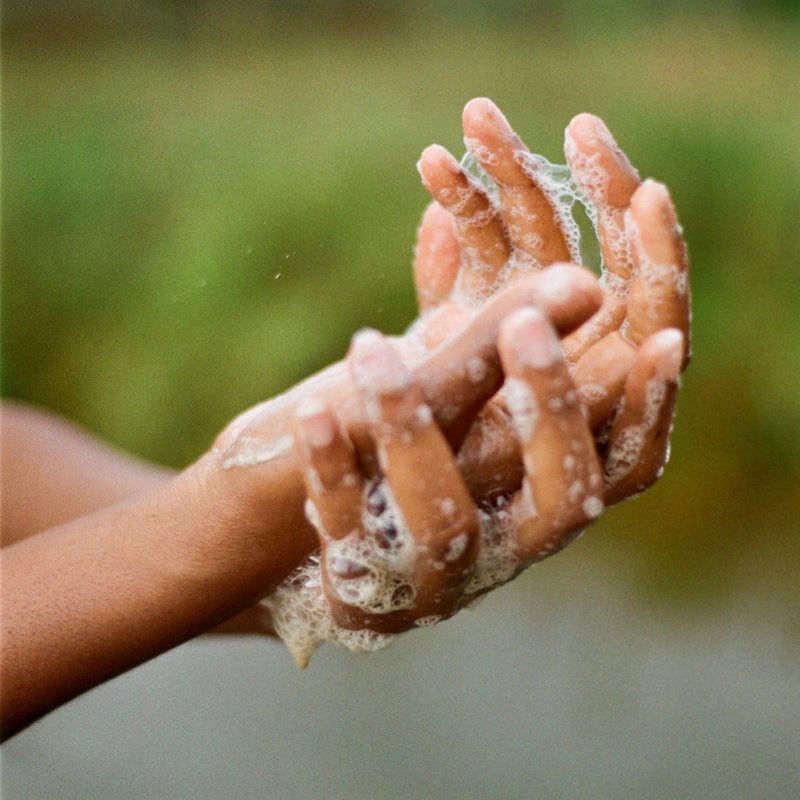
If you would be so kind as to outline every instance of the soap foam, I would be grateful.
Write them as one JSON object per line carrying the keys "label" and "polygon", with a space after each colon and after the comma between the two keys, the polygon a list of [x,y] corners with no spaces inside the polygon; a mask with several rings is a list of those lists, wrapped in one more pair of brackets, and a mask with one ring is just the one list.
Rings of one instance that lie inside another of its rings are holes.
{"label": "soap foam", "polygon": [[225,470],[237,467],[247,467],[254,466],[284,457],[290,453],[293,447],[293,437],[289,435],[282,436],[273,442],[266,442],[259,438],[241,434],[235,438],[233,442],[224,452],[221,459],[220,468]]}
{"label": "soap foam", "polygon": [[630,425],[619,432],[610,447],[604,466],[604,478],[607,489],[613,487],[629,476],[639,462],[650,432],[659,420],[661,412],[666,396],[667,387],[662,379],[656,377],[647,382],[645,389],[645,400],[641,423]]}
{"label": "soap foam", "polygon": [[[362,528],[334,541],[321,527],[321,520],[313,503],[306,501],[306,515],[326,542],[324,558],[329,590],[343,603],[373,614],[389,613],[413,607],[418,592],[412,579],[416,556],[416,545],[395,503],[388,485],[382,481],[365,486]],[[273,594],[262,601],[271,612],[276,632],[285,643],[300,667],[304,667],[321,641],[331,641],[358,652],[370,652],[387,646],[394,637],[365,630],[349,630],[336,624],[322,582],[322,569],[319,553],[315,553],[283,581]]]}
{"label": "soap foam", "polygon": [[[388,487],[382,480],[365,489],[364,529],[337,541],[326,538],[325,560],[328,587],[342,602],[367,612],[380,614],[414,607],[417,591],[412,578],[417,546],[399,515]],[[284,642],[300,668],[305,667],[314,651],[324,640],[357,652],[372,652],[388,646],[396,637],[367,630],[351,630],[336,624],[323,585],[320,553],[315,553],[283,581],[273,593],[262,601],[271,613],[275,631]],[[480,546],[473,574],[465,588],[463,606],[471,605],[479,595],[512,579],[523,567],[516,553],[516,542],[506,501],[500,498],[495,507],[480,510]],[[462,557],[469,543],[467,533],[459,533],[451,539],[444,557],[450,564]],[[415,621],[416,627],[428,627],[443,619],[441,615],[429,615]],[[306,509],[312,524],[319,525],[319,517],[312,504],[306,503]]]}
{"label": "soap foam", "polygon": [[466,596],[471,599],[511,580],[518,574],[522,565],[516,554],[516,539],[513,533],[510,511],[505,502],[501,502],[496,507],[480,509],[479,514],[481,535],[480,546],[473,574],[464,591]]}
{"label": "soap foam", "polygon": [[[575,263],[598,268],[605,275],[605,271],[598,245],[598,213],[594,204],[581,189],[571,171],[569,166],[552,163],[542,156],[523,150],[514,152],[514,159],[532,180],[539,186],[552,207],[557,221],[564,233],[571,259]],[[497,159],[477,142],[467,139],[468,151],[461,161],[461,166],[471,178],[487,195],[493,208],[497,208],[498,190],[496,185],[483,169],[469,150],[481,149],[481,157],[488,163],[497,163]],[[575,166],[580,175],[580,180],[597,192],[596,196],[604,197],[607,192],[608,176],[599,164],[585,158],[577,158]],[[517,241],[526,241],[526,245],[535,251],[541,247],[541,237],[535,230],[527,231],[517,230],[515,237]],[[619,247],[627,247],[627,237],[622,237]],[[532,229],[536,220],[528,220]],[[523,261],[515,266],[525,266]]]}

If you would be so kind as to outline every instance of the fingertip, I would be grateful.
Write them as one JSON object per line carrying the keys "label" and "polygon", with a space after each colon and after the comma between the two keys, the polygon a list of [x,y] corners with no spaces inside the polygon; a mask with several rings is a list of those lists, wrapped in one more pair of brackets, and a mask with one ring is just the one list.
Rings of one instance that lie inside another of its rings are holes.
{"label": "fingertip", "polygon": [[452,221],[452,215],[437,201],[433,201],[428,205],[423,214],[420,224],[420,230],[427,228],[438,228],[441,226],[451,225]]}
{"label": "fingertip", "polygon": [[682,332],[676,328],[667,328],[658,332],[651,337],[655,350],[656,372],[662,380],[669,382],[676,382],[684,366],[684,358],[685,338]]}
{"label": "fingertip", "polygon": [[574,294],[579,293],[585,294],[590,300],[595,300],[598,309],[603,301],[603,291],[599,284],[595,275],[585,268],[567,263],[558,263],[550,266],[537,275],[538,282],[537,289],[537,295],[542,299],[552,303],[562,304],[567,302]]}
{"label": "fingertip", "polygon": [[327,447],[333,442],[336,434],[336,426],[331,410],[322,402],[314,397],[303,401],[298,407],[295,414],[297,426],[304,441],[309,447],[319,449]]}
{"label": "fingertip", "polygon": [[445,147],[439,144],[433,143],[425,148],[421,154],[418,163],[418,170],[428,165],[438,165],[453,162],[457,165],[458,163],[455,159]]}
{"label": "fingertip", "polygon": [[465,123],[474,119],[484,118],[494,112],[499,112],[499,110],[494,102],[487,97],[477,97],[471,99],[466,103],[462,113],[462,121]]}
{"label": "fingertip", "polygon": [[513,136],[513,131],[506,117],[495,103],[486,97],[479,97],[472,100],[467,103],[462,114],[462,126],[465,137],[481,139],[488,129],[505,137]]}
{"label": "fingertip", "polygon": [[566,129],[566,135],[576,141],[581,141],[596,137],[600,131],[610,136],[607,128],[601,119],[592,114],[583,112],[572,118]]}
{"label": "fingertip", "polygon": [[678,222],[674,207],[668,188],[664,183],[648,178],[641,183],[631,198],[629,214],[641,224],[642,221],[659,222],[671,230],[678,227]]}
{"label": "fingertip", "polygon": [[352,338],[348,360],[353,378],[358,388],[370,395],[377,395],[399,393],[409,389],[411,382],[410,373],[389,340],[375,329],[366,328],[357,332]]}
{"label": "fingertip", "polygon": [[417,170],[422,180],[423,186],[434,195],[442,183],[448,183],[453,175],[460,175],[462,171],[459,163],[445,147],[434,143],[424,149],[417,163]]}
{"label": "fingertip", "polygon": [[533,307],[525,307],[514,312],[504,323],[500,330],[499,346],[506,359],[513,363],[513,371],[519,371],[525,368],[545,369],[563,361],[563,354],[557,334],[541,311]]}

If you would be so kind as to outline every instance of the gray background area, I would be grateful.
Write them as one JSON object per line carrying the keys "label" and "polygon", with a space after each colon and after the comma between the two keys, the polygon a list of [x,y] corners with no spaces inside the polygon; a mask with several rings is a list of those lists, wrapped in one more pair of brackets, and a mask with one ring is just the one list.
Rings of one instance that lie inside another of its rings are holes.
{"label": "gray background area", "polygon": [[788,596],[745,586],[723,606],[682,614],[665,606],[646,606],[625,590],[625,575],[597,574],[583,541],[443,626],[406,635],[380,654],[362,657],[327,645],[317,652],[307,670],[300,673],[283,647],[271,641],[206,639],[193,642],[71,703],[6,744],[3,753],[4,800],[123,798],[340,798],[372,800],[545,797],[616,798],[797,798],[800,790],[800,672],[796,634],[786,628]]}

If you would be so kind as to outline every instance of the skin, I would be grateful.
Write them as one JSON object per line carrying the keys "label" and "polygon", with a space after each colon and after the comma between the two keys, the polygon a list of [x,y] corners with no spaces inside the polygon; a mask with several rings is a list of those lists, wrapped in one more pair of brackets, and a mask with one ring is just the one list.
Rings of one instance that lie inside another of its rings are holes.
{"label": "skin", "polygon": [[[497,152],[484,167],[501,185],[496,206],[469,183],[467,204],[447,209],[446,187],[470,181],[451,166],[441,170],[442,148],[424,153],[419,170],[435,199],[421,226],[414,270],[422,316],[402,340],[389,341],[375,333],[355,340],[348,358],[234,420],[199,461],[176,475],[135,463],[90,441],[81,433],[13,406],[3,408],[3,691],[2,732],[5,737],[83,691],[217,625],[232,630],[270,630],[261,600],[313,552],[328,545],[363,527],[364,483],[382,477],[390,486],[419,553],[410,568],[419,595],[413,608],[390,614],[365,614],[330,590],[330,574],[322,577],[333,615],[343,625],[393,632],[406,629],[422,616],[449,616],[472,598],[467,590],[479,550],[478,509],[503,499],[520,569],[565,545],[603,506],[570,492],[576,481],[593,491],[600,482],[606,504],[634,495],[653,481],[663,464],[678,377],[688,355],[688,299],[685,254],[666,190],[652,183],[639,184],[621,156],[591,122],[571,123],[576,148],[570,161],[598,153],[615,171],[600,209],[601,242],[623,236],[631,254],[602,290],[587,271],[555,264],[564,257],[558,224],[536,183],[512,161],[517,142],[489,103],[481,100],[466,106],[464,128],[481,153]],[[322,531],[315,529],[303,513],[307,496],[317,505]],[[602,402],[581,390],[601,382]],[[502,270],[510,255],[527,269]],[[453,559],[452,541],[463,534],[466,542]],[[529,396],[541,412],[531,426]],[[449,498],[448,514],[436,501]],[[476,379],[476,358],[484,367]]]}
{"label": "skin", "polygon": [[[361,512],[367,490],[362,460],[354,457],[332,409],[321,404],[295,431],[308,495],[314,506],[320,536],[322,588],[334,619],[341,627],[389,633],[411,628],[420,617],[448,617],[473,598],[465,591],[480,552],[477,506],[503,502],[505,533],[513,538],[520,569],[563,548],[604,507],[640,493],[657,478],[665,463],[679,376],[687,362],[690,307],[685,248],[668,193],[662,185],[640,179],[599,118],[581,114],[567,128],[565,150],[575,180],[597,210],[599,238],[606,271],[602,307],[557,348],[539,321],[512,315],[503,323],[498,348],[506,383],[469,428],[465,442],[449,439],[457,454],[455,464],[431,430],[418,428],[419,392],[402,369],[402,357],[413,363],[415,351],[406,340],[394,356],[387,343],[374,345],[385,370],[360,384],[365,406],[374,409],[371,434],[384,464],[383,475],[419,552],[404,577],[417,592],[412,609],[381,610],[351,602],[355,589],[376,565],[341,556],[340,541],[355,536],[366,547],[380,547]],[[463,121],[466,146],[497,186],[493,200],[444,148],[434,145],[423,152],[418,169],[435,202],[426,212],[418,236],[415,276],[422,316],[410,335],[421,352],[437,347],[499,290],[533,274],[546,275],[571,255],[558,215],[520,153],[529,153],[497,108],[489,100],[477,99],[466,106]],[[457,561],[442,558],[452,540],[463,535],[467,543]],[[525,424],[526,402],[538,408],[536,425]],[[321,448],[312,444],[315,425],[328,431]],[[451,514],[440,513],[441,498],[451,499]],[[390,387],[376,396],[370,386]],[[354,363],[370,363],[353,354]]]}
{"label": "skin", "polygon": [[[274,589],[288,573],[318,547],[317,533],[305,517],[302,471],[291,437],[298,407],[311,397],[336,406],[348,435],[366,465],[374,455],[373,441],[346,363],[339,362],[281,396],[253,408],[230,424],[200,461],[164,481],[161,474],[142,479],[133,494],[120,503],[104,507],[32,535],[22,535],[36,526],[13,515],[2,520],[20,526],[7,532],[10,542],[2,551],[3,733],[6,737],[72,697],[245,611]],[[502,372],[495,367],[493,380],[478,386],[467,378],[466,363],[475,356],[497,359],[495,343],[502,318],[517,308],[536,302],[564,332],[573,328],[594,312],[600,300],[597,284],[587,272],[568,267],[552,280],[540,275],[512,287],[479,312],[461,334],[417,363],[413,375],[436,416],[445,404],[477,408],[495,391]],[[26,455],[4,449],[4,484],[25,483]],[[116,460],[109,450],[87,448],[76,459],[86,467],[103,467]],[[57,498],[60,488],[28,485],[29,508],[37,504],[32,493]],[[4,431],[12,431],[21,414],[13,407],[3,411]],[[450,422],[465,428],[460,407]],[[98,500],[98,494],[86,498],[87,507]],[[61,441],[67,451],[76,443]],[[450,427],[454,442],[460,434]],[[71,430],[67,438],[83,436]]]}
{"label": "skin", "polygon": [[[565,133],[565,153],[575,181],[597,210],[599,237],[606,273],[601,281],[605,293],[601,310],[562,343],[570,372],[596,440],[605,475],[605,503],[611,504],[638,494],[656,479],[664,463],[663,431],[671,429],[678,374],[689,364],[690,299],[686,250],[669,193],[662,184],[640,178],[601,120],[586,113],[573,118]],[[445,149],[435,144],[424,151],[418,165],[424,184],[436,201],[427,209],[420,228],[414,269],[418,298],[425,322],[420,335],[430,347],[442,340],[470,308],[485,302],[486,291],[499,279],[504,286],[531,272],[548,271],[568,250],[558,219],[533,174],[523,166],[528,150],[496,106],[483,97],[466,105],[462,121],[467,149],[498,187],[494,203]],[[483,426],[492,428],[494,453],[487,454],[481,425],[475,426],[462,450],[461,465],[476,497],[498,490],[469,471],[474,451],[483,452],[482,474],[503,474],[511,484],[521,480],[522,469],[502,394],[483,413]],[[606,454],[626,435],[624,425],[613,423],[620,405],[627,406],[632,418],[644,415],[645,384],[655,376],[664,384],[663,400],[656,412],[657,421],[645,429],[641,457],[648,467],[611,473],[605,469]],[[504,274],[500,271],[508,264],[516,265]]]}

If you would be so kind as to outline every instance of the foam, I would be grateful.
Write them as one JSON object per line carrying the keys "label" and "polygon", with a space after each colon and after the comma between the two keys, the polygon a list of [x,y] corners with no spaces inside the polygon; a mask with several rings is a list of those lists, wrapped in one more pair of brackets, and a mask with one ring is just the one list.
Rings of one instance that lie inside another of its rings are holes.
{"label": "foam", "polygon": [[469,543],[469,536],[465,533],[460,533],[453,537],[448,544],[447,550],[444,556],[445,561],[451,563],[460,559],[466,550]]}
{"label": "foam", "polygon": [[511,377],[506,379],[504,386],[504,396],[514,425],[522,442],[528,442],[532,437],[539,418],[539,409],[537,401],[532,389],[524,380]]}
{"label": "foam", "polygon": [[649,380],[645,387],[645,400],[641,423],[630,425],[621,430],[611,444],[604,466],[604,480],[607,488],[614,487],[630,475],[640,460],[644,447],[648,440],[648,435],[659,419],[667,391],[666,383],[659,376]]}
{"label": "foam", "polygon": [[[362,528],[334,541],[322,527],[319,514],[312,501],[306,501],[306,514],[326,543],[324,557],[329,591],[342,602],[370,614],[384,614],[413,607],[417,593],[412,577],[417,547],[385,482],[374,482],[365,487]],[[352,630],[341,627],[334,620],[330,604],[323,588],[320,554],[315,553],[285,579],[263,603],[270,610],[276,632],[284,642],[301,668],[306,666],[316,647],[323,641],[331,641],[358,652],[371,652],[388,645],[394,637],[365,630]]]}
{"label": "foam", "polygon": [[[324,531],[320,531],[326,545],[324,558],[328,582],[327,589],[344,603],[374,615],[414,608],[417,592],[413,577],[417,546],[401,517],[386,483],[380,480],[365,489],[363,527],[340,540],[331,540]],[[324,640],[360,653],[376,651],[389,645],[397,636],[365,630],[351,630],[336,624],[323,584],[320,555],[317,551],[282,582],[273,593],[262,601],[271,613],[275,630],[292,654],[299,667],[304,668],[315,650]],[[517,555],[509,508],[501,498],[494,508],[480,510],[480,545],[474,570],[465,588],[463,606],[471,605],[478,595],[507,582],[517,575],[523,565]],[[452,563],[461,558],[469,545],[469,536],[463,531],[452,537],[444,556],[445,562]],[[428,615],[415,620],[415,627],[429,627],[441,620],[443,615]],[[306,511],[312,524],[319,529],[320,520],[313,503],[306,502]]]}
{"label": "foam", "polygon": [[481,536],[480,547],[477,557],[474,572],[464,591],[468,597],[484,593],[489,590],[506,583],[515,577],[521,569],[521,562],[516,553],[516,539],[512,530],[509,508],[502,502],[492,509],[480,509],[479,514]]}
{"label": "foam", "polygon": [[592,495],[585,498],[582,504],[582,509],[587,519],[592,520],[598,518],[602,513],[604,509],[604,501],[598,496]]}
{"label": "foam", "polygon": [[476,154],[481,161],[492,166],[499,164],[499,156],[489,147],[482,143],[480,139],[472,137],[464,137],[464,143],[468,151],[473,154]]}
{"label": "foam", "polygon": [[[605,274],[598,244],[598,212],[594,204],[581,189],[569,166],[551,163],[545,157],[522,150],[514,151],[514,159],[531,179],[537,183],[553,208],[556,219],[564,232],[571,260],[578,264],[598,268]],[[463,169],[486,194],[493,209],[497,209],[498,191],[497,186],[481,167],[472,152],[479,152],[481,159],[491,165],[497,163],[497,158],[477,141],[465,139],[468,151],[460,162]],[[591,186],[596,197],[605,197],[609,178],[597,160],[593,161],[578,154],[570,157],[574,162],[574,168],[584,185]],[[535,231],[526,232],[519,228],[511,232],[516,241],[524,241],[531,250],[539,250],[542,245],[541,236]],[[620,244],[623,257],[628,239],[623,236]],[[524,225],[533,227],[536,221],[530,218]],[[513,191],[513,187],[505,187],[504,191]]]}
{"label": "foam", "polygon": [[431,627],[443,619],[442,615],[429,615],[427,616],[418,618],[414,623],[416,627]]}
{"label": "foam", "polygon": [[236,467],[247,467],[259,465],[285,456],[292,450],[294,442],[292,435],[285,435],[272,442],[265,443],[263,439],[244,435],[240,435],[235,438],[233,443],[225,453],[220,465],[221,469],[230,469]]}
{"label": "foam", "polygon": [[590,194],[603,204],[607,203],[609,180],[609,174],[601,165],[599,151],[589,155],[579,148],[571,136],[566,136],[564,146],[565,154],[572,167],[572,173],[575,179],[588,189]]}
{"label": "foam", "polygon": [[469,359],[466,365],[467,376],[473,384],[479,384],[486,379],[488,371],[488,367],[485,360],[477,356]]}

